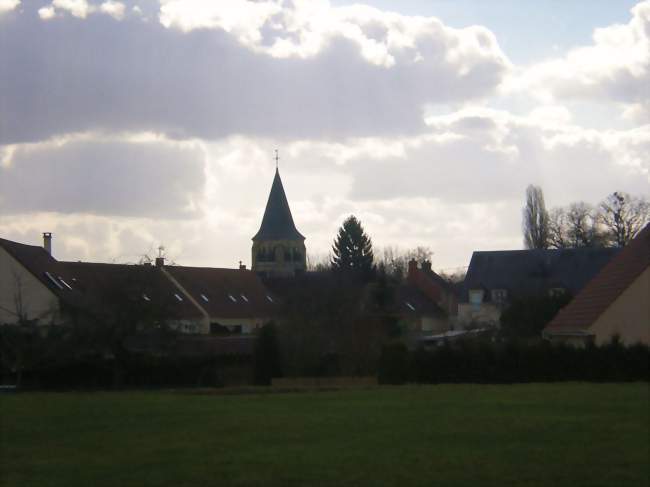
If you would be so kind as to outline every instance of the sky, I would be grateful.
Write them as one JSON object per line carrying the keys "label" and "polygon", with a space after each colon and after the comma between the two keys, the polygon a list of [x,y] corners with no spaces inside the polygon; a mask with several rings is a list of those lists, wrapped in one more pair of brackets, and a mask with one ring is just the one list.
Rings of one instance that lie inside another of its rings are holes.
{"label": "sky", "polygon": [[304,236],[311,261],[324,259],[343,220],[352,213],[359,218],[379,254],[384,247],[432,249],[434,269],[450,272],[468,265],[473,250],[522,249],[521,214],[527,184],[542,186],[548,209],[580,200],[595,205],[613,191],[650,196],[650,0],[495,1],[471,0],[392,1],[246,0],[0,0],[0,237],[39,246],[45,231],[54,233],[53,254],[57,259],[108,262],[136,262],[162,245],[171,261],[183,265],[230,267],[250,263],[251,238],[258,230],[275,169],[274,149],[280,150],[280,171],[297,228]]}

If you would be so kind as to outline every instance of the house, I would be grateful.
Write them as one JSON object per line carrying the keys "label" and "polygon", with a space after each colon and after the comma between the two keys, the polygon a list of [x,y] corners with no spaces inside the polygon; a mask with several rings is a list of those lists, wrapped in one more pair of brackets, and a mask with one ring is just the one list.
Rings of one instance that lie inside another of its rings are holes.
{"label": "house", "polygon": [[406,282],[398,287],[395,293],[394,309],[400,320],[412,334],[425,335],[444,332],[452,329],[457,313],[457,296],[452,284],[448,282],[433,271],[429,261],[422,262],[420,268],[414,259],[408,262],[408,270]]}
{"label": "house", "polygon": [[650,223],[601,270],[543,330],[542,336],[553,342],[567,343],[582,346],[588,343],[599,345],[609,342],[616,335],[624,345],[632,345],[636,343],[650,344]]}
{"label": "house", "polygon": [[77,312],[100,314],[112,305],[124,303],[123,308],[135,300],[143,308],[154,312],[171,326],[185,333],[206,335],[212,333],[249,333],[270,320],[276,311],[276,304],[272,296],[256,274],[242,266],[238,269],[230,269],[166,266],[163,258],[156,259],[156,265],[133,265],[58,261],[50,254],[52,234],[44,234],[44,247],[37,247],[0,238],[0,325],[28,321],[44,324],[61,324]]}
{"label": "house", "polygon": [[458,323],[460,327],[477,326],[498,326],[502,310],[514,300],[543,296],[556,293],[568,293],[575,296],[618,252],[618,248],[572,248],[570,249],[542,249],[499,251],[477,251],[473,253],[465,280],[462,287],[461,299],[458,305]]}

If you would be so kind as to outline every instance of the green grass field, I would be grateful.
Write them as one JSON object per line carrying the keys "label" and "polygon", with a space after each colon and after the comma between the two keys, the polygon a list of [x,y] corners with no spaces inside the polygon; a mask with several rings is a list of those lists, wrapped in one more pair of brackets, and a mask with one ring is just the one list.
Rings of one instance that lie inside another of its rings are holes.
{"label": "green grass field", "polygon": [[230,395],[175,392],[70,393],[30,393],[0,396],[0,486],[112,486],[296,485],[549,486],[647,486],[649,481],[649,384],[569,384],[412,386],[326,392]]}

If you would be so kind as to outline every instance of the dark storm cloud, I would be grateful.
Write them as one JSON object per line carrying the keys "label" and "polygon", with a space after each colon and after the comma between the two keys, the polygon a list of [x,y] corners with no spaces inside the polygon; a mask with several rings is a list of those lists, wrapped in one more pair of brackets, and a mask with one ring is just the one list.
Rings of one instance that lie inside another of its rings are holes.
{"label": "dark storm cloud", "polygon": [[116,142],[76,141],[57,147],[50,144],[45,147],[22,148],[17,150],[9,167],[0,166],[0,214],[10,214],[42,211],[165,218],[194,218],[200,216],[198,211],[192,207],[193,202],[202,197],[204,186],[204,164],[202,152],[197,149],[173,147],[169,144]]}
{"label": "dark storm cloud", "polygon": [[105,15],[93,15],[81,20],[67,15],[44,22],[27,6],[23,13],[4,20],[0,34],[0,145],[36,141],[58,134],[93,130],[162,132],[176,138],[196,137],[215,139],[231,134],[307,137],[327,137],[416,132],[423,129],[422,112],[424,104],[468,99],[491,94],[507,69],[500,56],[469,54],[461,64],[447,60],[447,41],[433,38],[418,39],[418,47],[426,61],[401,62],[390,68],[374,65],[361,56],[358,44],[336,36],[315,57],[275,58],[249,50],[223,31],[202,29],[186,32],[161,26],[155,19],[145,22],[130,15],[122,22]]}

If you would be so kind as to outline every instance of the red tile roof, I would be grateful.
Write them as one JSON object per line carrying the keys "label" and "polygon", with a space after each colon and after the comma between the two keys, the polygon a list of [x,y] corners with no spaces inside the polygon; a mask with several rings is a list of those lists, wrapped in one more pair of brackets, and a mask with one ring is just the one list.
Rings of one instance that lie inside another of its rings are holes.
{"label": "red tile roof", "polygon": [[583,330],[590,327],[598,318],[631,284],[650,264],[650,223],[586,285],[566,307],[562,309],[546,327],[544,332],[566,332]]}

